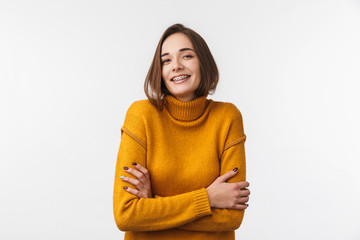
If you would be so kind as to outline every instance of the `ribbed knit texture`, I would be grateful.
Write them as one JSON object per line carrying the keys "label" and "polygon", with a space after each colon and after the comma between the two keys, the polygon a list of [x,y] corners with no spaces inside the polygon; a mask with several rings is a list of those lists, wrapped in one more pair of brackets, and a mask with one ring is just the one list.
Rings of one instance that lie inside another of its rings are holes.
{"label": "ribbed knit texture", "polygon": [[[208,197],[206,189],[217,177],[238,166],[240,172],[227,182],[245,181],[246,176],[245,153],[244,144],[246,137],[243,128],[242,115],[234,104],[214,101],[203,96],[188,102],[182,102],[171,96],[166,96],[164,109],[160,111],[147,100],[136,101],[129,107],[121,131],[121,141],[118,153],[115,176],[113,205],[116,224],[120,230],[125,231],[125,239],[188,239],[235,239],[235,230],[240,227],[245,211],[225,209],[210,208]],[[126,186],[136,189],[134,186],[121,180],[119,176],[135,177],[124,171],[123,166],[134,168],[131,162],[137,162],[149,170],[154,198],[139,198],[125,191],[122,186]]]}

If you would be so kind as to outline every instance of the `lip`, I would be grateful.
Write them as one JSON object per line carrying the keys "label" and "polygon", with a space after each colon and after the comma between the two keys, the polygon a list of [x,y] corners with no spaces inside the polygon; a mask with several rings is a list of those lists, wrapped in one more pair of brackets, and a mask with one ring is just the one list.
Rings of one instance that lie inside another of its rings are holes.
{"label": "lip", "polygon": [[191,76],[189,75],[187,76],[190,76],[186,78],[176,82],[174,81],[170,81],[174,84],[180,84],[189,80]]}
{"label": "lip", "polygon": [[182,76],[192,76],[188,74],[181,74],[173,76],[170,80],[172,80],[177,77]]}

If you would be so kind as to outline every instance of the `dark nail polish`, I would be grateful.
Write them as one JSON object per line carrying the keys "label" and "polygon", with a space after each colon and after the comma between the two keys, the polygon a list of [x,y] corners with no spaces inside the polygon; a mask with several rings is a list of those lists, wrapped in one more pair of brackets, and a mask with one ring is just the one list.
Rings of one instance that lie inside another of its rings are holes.
{"label": "dark nail polish", "polygon": [[128,189],[128,187],[126,186],[123,187],[124,189]]}
{"label": "dark nail polish", "polygon": [[126,170],[130,169],[127,167],[126,167],[122,167]]}
{"label": "dark nail polish", "polygon": [[237,172],[238,170],[237,166],[236,168],[233,169],[234,172]]}
{"label": "dark nail polish", "polygon": [[136,166],[137,164],[138,163],[132,162],[132,165]]}

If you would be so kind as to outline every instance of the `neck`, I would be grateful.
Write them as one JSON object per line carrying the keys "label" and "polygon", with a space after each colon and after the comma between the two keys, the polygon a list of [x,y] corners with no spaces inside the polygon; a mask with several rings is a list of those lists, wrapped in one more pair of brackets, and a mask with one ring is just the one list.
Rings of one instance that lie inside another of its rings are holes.
{"label": "neck", "polygon": [[193,95],[187,96],[181,97],[183,96],[178,96],[170,95],[172,96],[180,101],[186,102],[194,100],[196,98],[194,94]]}
{"label": "neck", "polygon": [[165,104],[165,106],[167,110],[172,117],[177,120],[184,121],[190,121],[198,119],[205,111],[209,103],[209,99],[206,99],[207,95],[206,96],[202,96],[189,101],[182,101],[178,99],[171,95],[168,95],[164,98],[166,99]]}

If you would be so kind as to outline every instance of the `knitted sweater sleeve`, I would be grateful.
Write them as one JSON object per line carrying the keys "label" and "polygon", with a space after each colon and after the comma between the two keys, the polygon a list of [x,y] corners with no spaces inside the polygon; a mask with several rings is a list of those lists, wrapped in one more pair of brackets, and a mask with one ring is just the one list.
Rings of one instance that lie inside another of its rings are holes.
{"label": "knitted sweater sleeve", "polygon": [[[236,115],[230,127],[227,139],[221,159],[221,171],[220,176],[238,166],[239,171],[237,175],[227,181],[228,182],[238,182],[246,180],[246,171],[245,150],[244,143],[245,145],[246,136],[244,133],[241,113],[235,109]],[[206,216],[183,225],[177,228],[188,230],[197,231],[229,231],[238,229],[242,222],[244,215],[244,210],[221,209],[215,208],[211,208],[211,215]]]}
{"label": "knitted sweater sleeve", "polygon": [[179,227],[180,226],[204,216],[211,214],[211,210],[209,204],[206,189],[204,188],[174,196],[154,198],[140,198],[127,192],[123,187],[126,186],[136,188],[128,183],[121,180],[119,176],[126,176],[133,177],[123,169],[124,166],[131,167],[131,162],[137,162],[146,167],[146,158],[147,154],[146,147],[146,137],[139,135],[139,131],[141,132],[144,127],[140,117],[133,114],[135,111],[129,109],[125,119],[125,123],[121,130],[121,140],[116,163],[114,187],[113,202],[113,208],[115,221],[119,229],[123,231],[153,231]]}

